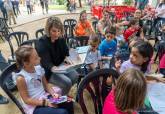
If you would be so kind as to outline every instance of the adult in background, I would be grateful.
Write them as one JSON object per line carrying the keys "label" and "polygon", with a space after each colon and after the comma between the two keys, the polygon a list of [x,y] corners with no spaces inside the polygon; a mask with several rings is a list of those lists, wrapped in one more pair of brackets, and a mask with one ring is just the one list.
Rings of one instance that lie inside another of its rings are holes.
{"label": "adult in background", "polygon": [[148,0],[136,0],[137,4],[136,2],[136,8],[140,10],[144,10],[144,9],[148,3],[150,1]]}
{"label": "adult in background", "polygon": [[12,4],[10,0],[5,0],[4,3],[4,7],[6,8],[8,16],[9,24],[10,26],[11,24],[11,17],[12,19],[14,24],[16,24],[16,22],[14,12],[12,6]]}
{"label": "adult in background", "polygon": [[30,14],[32,13],[31,4],[31,0],[26,0],[27,11],[29,15]]}
{"label": "adult in background", "polygon": [[0,0],[0,8],[2,12],[3,16],[3,18],[7,19],[8,18],[6,9],[5,9],[4,5],[4,1]]}
{"label": "adult in background", "polygon": [[72,70],[66,73],[60,74],[54,73],[52,72],[59,68],[57,67],[63,63],[68,64],[67,57],[68,55],[69,57],[69,50],[64,39],[62,36],[64,32],[63,25],[60,19],[57,17],[56,17],[53,16],[48,18],[46,23],[45,30],[46,35],[41,38],[38,42],[37,46],[36,47],[38,53],[41,58],[41,64],[45,70],[46,77],[49,82],[55,84],[61,88],[62,88],[63,94],[67,94],[72,86],[72,85],[76,83],[78,78],[78,73],[74,70]]}
{"label": "adult in background", "polygon": [[17,17],[16,8],[16,1],[14,0],[10,0],[12,4],[13,11],[15,16]]}
{"label": "adult in background", "polygon": [[99,33],[104,36],[105,35],[105,31],[106,27],[113,25],[112,24],[111,19],[110,21],[110,16],[109,11],[105,9],[104,11],[103,9],[103,15],[102,19],[99,20],[97,27]]}
{"label": "adult in background", "polygon": [[45,8],[47,15],[48,13],[48,0],[40,0],[40,2],[42,9],[43,14],[45,14],[44,11]]}

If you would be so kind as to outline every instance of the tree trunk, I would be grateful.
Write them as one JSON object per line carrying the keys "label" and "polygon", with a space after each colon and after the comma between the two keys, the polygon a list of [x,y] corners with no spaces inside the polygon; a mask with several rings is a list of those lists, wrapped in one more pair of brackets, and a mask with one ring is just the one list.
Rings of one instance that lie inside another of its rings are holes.
{"label": "tree trunk", "polygon": [[79,5],[81,9],[82,5],[81,0],[79,0]]}

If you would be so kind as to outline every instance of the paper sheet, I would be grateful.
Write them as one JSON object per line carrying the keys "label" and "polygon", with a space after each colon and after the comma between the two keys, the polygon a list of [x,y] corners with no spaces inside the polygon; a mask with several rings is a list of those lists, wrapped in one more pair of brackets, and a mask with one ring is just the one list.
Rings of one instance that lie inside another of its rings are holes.
{"label": "paper sheet", "polygon": [[149,83],[147,89],[148,87],[148,95],[151,105],[153,109],[154,110],[160,114],[165,114],[165,85],[164,83],[160,83],[154,82],[156,83]]}

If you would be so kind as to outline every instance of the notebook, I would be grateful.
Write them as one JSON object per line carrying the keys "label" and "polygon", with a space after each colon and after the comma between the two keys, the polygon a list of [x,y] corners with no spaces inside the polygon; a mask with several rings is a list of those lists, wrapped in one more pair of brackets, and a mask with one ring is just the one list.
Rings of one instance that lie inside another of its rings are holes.
{"label": "notebook", "polygon": [[70,70],[75,69],[81,66],[85,61],[85,60],[87,53],[85,53],[79,54],[76,49],[70,49],[69,53],[70,57],[69,55],[66,59],[70,64],[69,65],[65,65],[67,64],[65,63],[60,64],[57,68],[52,71],[55,73],[68,73]]}

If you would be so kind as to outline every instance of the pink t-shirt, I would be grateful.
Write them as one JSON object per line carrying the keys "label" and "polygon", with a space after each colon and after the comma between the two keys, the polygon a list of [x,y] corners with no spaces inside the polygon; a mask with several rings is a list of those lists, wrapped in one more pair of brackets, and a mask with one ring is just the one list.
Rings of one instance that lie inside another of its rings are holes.
{"label": "pink t-shirt", "polygon": [[159,68],[165,68],[165,54],[164,54],[161,59],[160,61]]}
{"label": "pink t-shirt", "polygon": [[[128,114],[126,112],[122,112],[117,109],[115,105],[114,96],[114,90],[112,90],[109,94],[105,100],[103,110],[103,114]],[[134,114],[138,114],[135,112],[131,113]]]}

